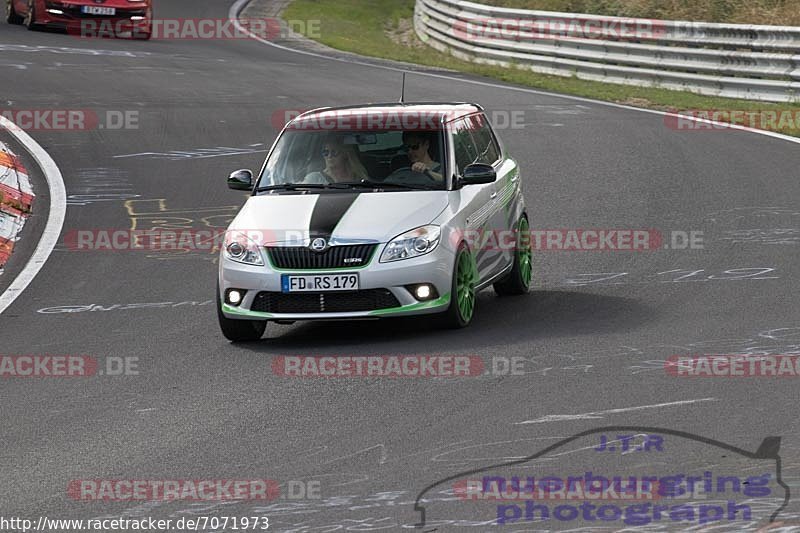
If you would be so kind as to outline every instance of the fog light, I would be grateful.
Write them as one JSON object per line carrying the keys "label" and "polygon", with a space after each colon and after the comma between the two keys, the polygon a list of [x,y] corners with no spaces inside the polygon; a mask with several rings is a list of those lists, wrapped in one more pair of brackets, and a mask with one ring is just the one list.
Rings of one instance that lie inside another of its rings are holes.
{"label": "fog light", "polygon": [[243,293],[235,289],[230,289],[227,294],[227,303],[233,305],[237,305],[241,303],[243,295]]}
{"label": "fog light", "polygon": [[431,294],[431,287],[428,285],[421,285],[416,288],[415,293],[416,297],[420,300],[424,300],[429,298]]}
{"label": "fog light", "polygon": [[427,301],[434,300],[439,297],[439,295],[434,285],[430,283],[421,283],[417,284],[406,285],[405,288],[417,301]]}
{"label": "fog light", "polygon": [[46,9],[47,12],[51,14],[58,15],[63,15],[64,13],[62,10],[58,9]]}
{"label": "fog light", "polygon": [[132,16],[130,17],[132,21],[138,21],[143,20],[146,18],[143,16]]}

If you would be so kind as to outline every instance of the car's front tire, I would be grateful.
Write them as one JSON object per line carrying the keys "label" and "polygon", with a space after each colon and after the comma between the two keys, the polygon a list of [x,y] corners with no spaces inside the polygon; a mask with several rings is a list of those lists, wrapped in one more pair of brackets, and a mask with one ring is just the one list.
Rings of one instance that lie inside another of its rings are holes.
{"label": "car's front tire", "polygon": [[152,26],[148,26],[147,31],[136,31],[132,32],[133,38],[136,40],[150,40],[152,36]]}
{"label": "car's front tire", "polygon": [[476,287],[478,280],[477,269],[474,256],[463,241],[457,250],[452,280],[450,304],[447,310],[441,316],[442,326],[454,329],[464,328],[470,324],[474,315],[476,300]]}
{"label": "car's front tire", "polygon": [[9,24],[13,24],[17,25],[22,23],[25,18],[17,14],[13,4],[13,0],[6,0],[6,20]]}
{"label": "car's front tire", "polygon": [[30,30],[38,30],[39,26],[36,21],[36,13],[35,6],[36,0],[28,0],[28,11],[24,18],[24,25]]}
{"label": "car's front tire", "polygon": [[257,341],[262,337],[267,325],[267,321],[255,320],[246,320],[230,319],[224,316],[222,309],[222,304],[219,293],[219,287],[217,287],[216,295],[217,311],[219,324],[223,334],[229,341],[236,342]]}
{"label": "car's front tire", "polygon": [[500,296],[518,295],[525,294],[529,292],[532,277],[532,252],[530,242],[529,224],[524,215],[519,221],[517,228],[517,240],[514,252],[514,261],[512,269],[505,278],[493,284],[495,292]]}

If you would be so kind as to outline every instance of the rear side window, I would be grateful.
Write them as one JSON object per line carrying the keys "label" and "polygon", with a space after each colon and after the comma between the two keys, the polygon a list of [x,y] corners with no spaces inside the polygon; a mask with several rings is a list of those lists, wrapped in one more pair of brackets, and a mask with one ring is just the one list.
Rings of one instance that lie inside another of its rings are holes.
{"label": "rear side window", "polygon": [[477,151],[477,158],[475,162],[493,165],[500,157],[500,150],[486,117],[482,115],[474,115],[465,119],[472,134]]}

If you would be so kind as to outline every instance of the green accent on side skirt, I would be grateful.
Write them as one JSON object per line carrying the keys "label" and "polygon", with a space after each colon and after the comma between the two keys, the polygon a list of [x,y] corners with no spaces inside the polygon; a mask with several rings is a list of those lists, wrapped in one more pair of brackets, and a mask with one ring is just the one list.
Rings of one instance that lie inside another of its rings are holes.
{"label": "green accent on side skirt", "polygon": [[270,318],[274,316],[269,313],[252,311],[232,306],[228,304],[222,303],[222,310],[227,313],[255,319],[261,319]]}
{"label": "green accent on side skirt", "polygon": [[450,297],[450,293],[447,293],[435,300],[424,302],[420,302],[399,307],[376,310],[369,313],[371,315],[383,315],[397,313],[403,313],[409,311],[413,311],[437,307],[449,303]]}

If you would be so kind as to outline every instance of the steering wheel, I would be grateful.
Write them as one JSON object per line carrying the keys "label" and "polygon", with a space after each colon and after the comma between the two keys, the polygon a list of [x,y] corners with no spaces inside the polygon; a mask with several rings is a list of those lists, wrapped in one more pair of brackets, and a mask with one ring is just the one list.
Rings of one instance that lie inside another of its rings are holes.
{"label": "steering wheel", "polygon": [[395,170],[392,174],[401,172],[402,171],[406,171],[410,172],[414,174],[419,174],[423,175],[431,181],[437,183],[439,183],[437,179],[431,175],[430,170],[431,169],[427,169],[423,172],[416,172],[409,166],[405,167],[402,167]]}

